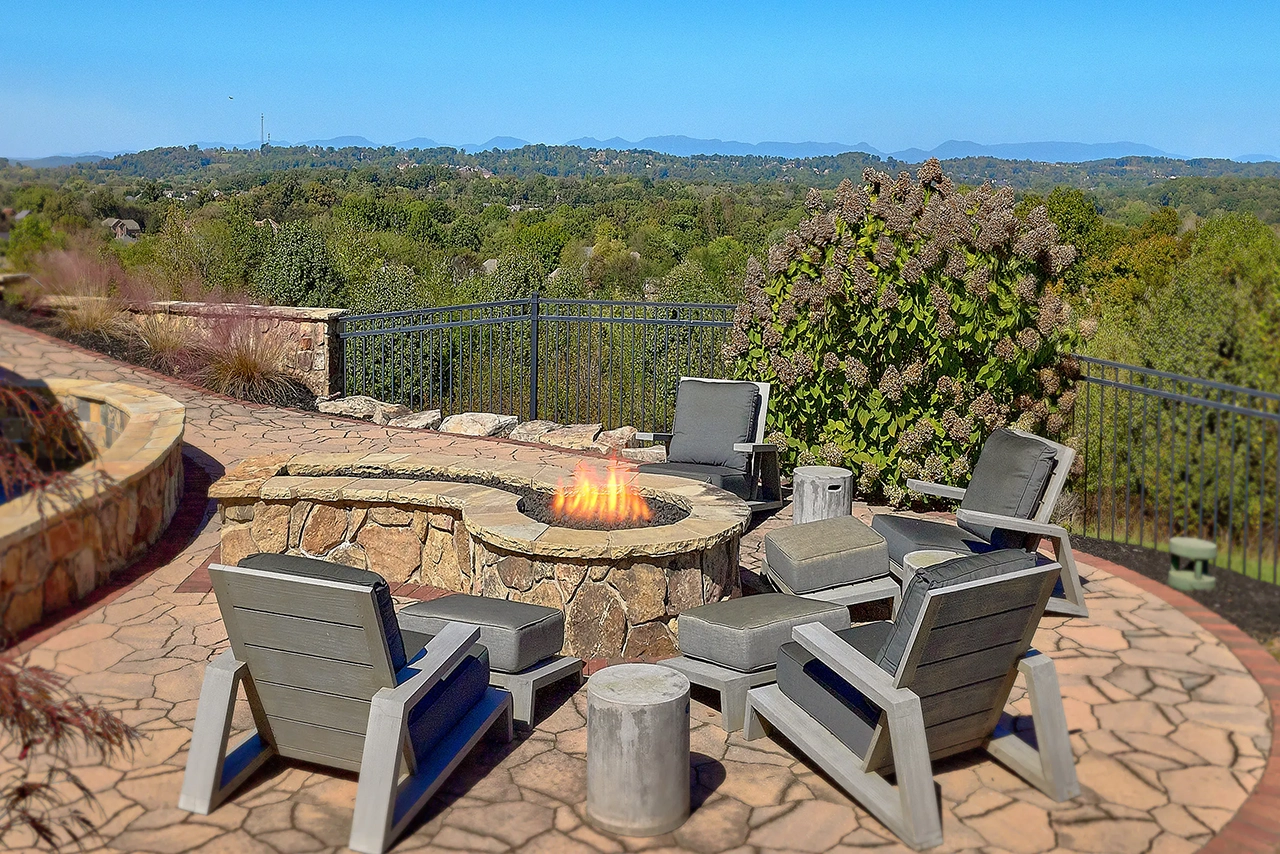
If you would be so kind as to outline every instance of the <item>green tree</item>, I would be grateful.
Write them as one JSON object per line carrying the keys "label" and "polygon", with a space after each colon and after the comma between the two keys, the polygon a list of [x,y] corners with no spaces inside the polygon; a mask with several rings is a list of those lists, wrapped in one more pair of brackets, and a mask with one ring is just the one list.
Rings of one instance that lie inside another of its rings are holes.
{"label": "green tree", "polygon": [[28,270],[32,268],[37,255],[48,248],[58,245],[59,241],[44,218],[38,214],[29,214],[13,226],[10,231],[7,252],[7,256],[17,269]]}
{"label": "green tree", "polygon": [[255,287],[260,296],[275,304],[298,306],[328,306],[336,304],[343,283],[331,258],[322,235],[307,223],[295,222],[284,226],[269,244],[264,259],[255,276]]}

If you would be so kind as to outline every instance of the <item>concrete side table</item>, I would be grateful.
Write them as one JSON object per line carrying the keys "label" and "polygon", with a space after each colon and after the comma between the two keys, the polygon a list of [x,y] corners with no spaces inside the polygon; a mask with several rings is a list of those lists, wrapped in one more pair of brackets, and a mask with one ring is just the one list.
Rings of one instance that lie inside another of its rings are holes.
{"label": "concrete side table", "polygon": [[654,664],[621,664],[600,670],[588,680],[587,705],[587,789],[586,818],[595,828],[625,836],[655,836],[675,830],[687,820],[690,812],[690,780],[689,679],[674,670]]}
{"label": "concrete side table", "polygon": [[793,524],[799,525],[808,522],[850,515],[852,507],[852,471],[843,468],[830,466],[800,466],[793,471]]}
{"label": "concrete side table", "polygon": [[1188,537],[1171,537],[1169,543],[1171,566],[1168,580],[1170,586],[1180,591],[1213,590],[1216,585],[1216,578],[1208,571],[1217,556],[1217,544],[1211,541]]}

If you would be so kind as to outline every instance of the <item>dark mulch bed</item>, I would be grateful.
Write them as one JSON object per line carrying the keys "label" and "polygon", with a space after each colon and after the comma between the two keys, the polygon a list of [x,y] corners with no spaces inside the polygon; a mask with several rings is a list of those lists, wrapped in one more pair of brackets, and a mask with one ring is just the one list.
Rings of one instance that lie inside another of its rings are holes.
{"label": "dark mulch bed", "polygon": [[[178,377],[175,373],[155,361],[148,350],[140,341],[100,334],[71,334],[52,323],[47,315],[0,302],[0,318],[64,340],[83,348],[97,352],[119,361],[149,369],[164,375]],[[289,407],[309,411],[318,411],[315,393],[299,380],[291,379],[285,389],[276,389],[267,397],[248,397],[249,402],[277,406]],[[183,375],[181,379],[199,383],[198,377]]]}
{"label": "dark mulch bed", "polygon": [[[1219,568],[1214,571],[1218,583],[1213,591],[1187,593],[1194,599],[1264,644],[1280,635],[1280,585],[1248,577],[1232,571]],[[1169,553],[1138,546],[1085,537],[1073,537],[1072,544],[1081,551],[1114,562],[1162,583],[1167,583],[1170,558]]]}

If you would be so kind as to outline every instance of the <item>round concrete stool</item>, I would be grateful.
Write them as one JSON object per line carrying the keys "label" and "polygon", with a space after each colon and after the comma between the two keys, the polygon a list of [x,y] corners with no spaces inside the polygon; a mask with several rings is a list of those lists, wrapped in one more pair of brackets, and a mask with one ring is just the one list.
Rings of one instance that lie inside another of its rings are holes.
{"label": "round concrete stool", "polygon": [[1188,537],[1171,537],[1169,543],[1171,558],[1171,567],[1168,579],[1170,586],[1180,591],[1211,590],[1216,587],[1216,579],[1207,569],[1216,560],[1217,544],[1211,541]]}
{"label": "round concrete stool", "polygon": [[596,828],[625,836],[654,836],[675,830],[685,822],[690,812],[690,778],[689,681],[681,672],[651,664],[622,664],[605,668],[588,679],[587,704],[587,820]]}
{"label": "round concrete stool", "polygon": [[799,524],[842,516],[850,516],[852,507],[852,472],[844,468],[829,466],[800,466],[793,470],[793,524]]}

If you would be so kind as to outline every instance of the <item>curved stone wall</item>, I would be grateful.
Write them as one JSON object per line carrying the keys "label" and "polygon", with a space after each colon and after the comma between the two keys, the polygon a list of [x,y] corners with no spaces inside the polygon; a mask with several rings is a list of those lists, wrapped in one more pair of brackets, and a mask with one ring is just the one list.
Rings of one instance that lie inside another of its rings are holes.
{"label": "curved stone wall", "polygon": [[222,513],[221,563],[233,564],[254,551],[306,555],[374,570],[393,583],[414,582],[448,590],[552,606],[566,611],[566,652],[585,658],[676,655],[676,616],[682,609],[739,595],[738,548],[751,514],[745,503],[726,492],[691,480],[638,474],[632,483],[644,494],[657,496],[689,509],[689,517],[675,524],[617,531],[584,531],[549,526],[521,514],[516,494],[492,486],[432,480],[433,476],[494,478],[513,485],[549,488],[570,473],[555,467],[503,461],[400,454],[350,455],[305,454],[249,459],[211,487]]}
{"label": "curved stone wall", "polygon": [[172,398],[128,384],[59,379],[20,383],[49,390],[78,417],[97,452],[97,457],[71,474],[79,481],[74,504],[47,499],[42,506],[32,494],[0,505],[0,627],[12,634],[36,623],[44,616],[86,596],[158,539],[179,505],[183,480],[181,451],[185,408]]}

